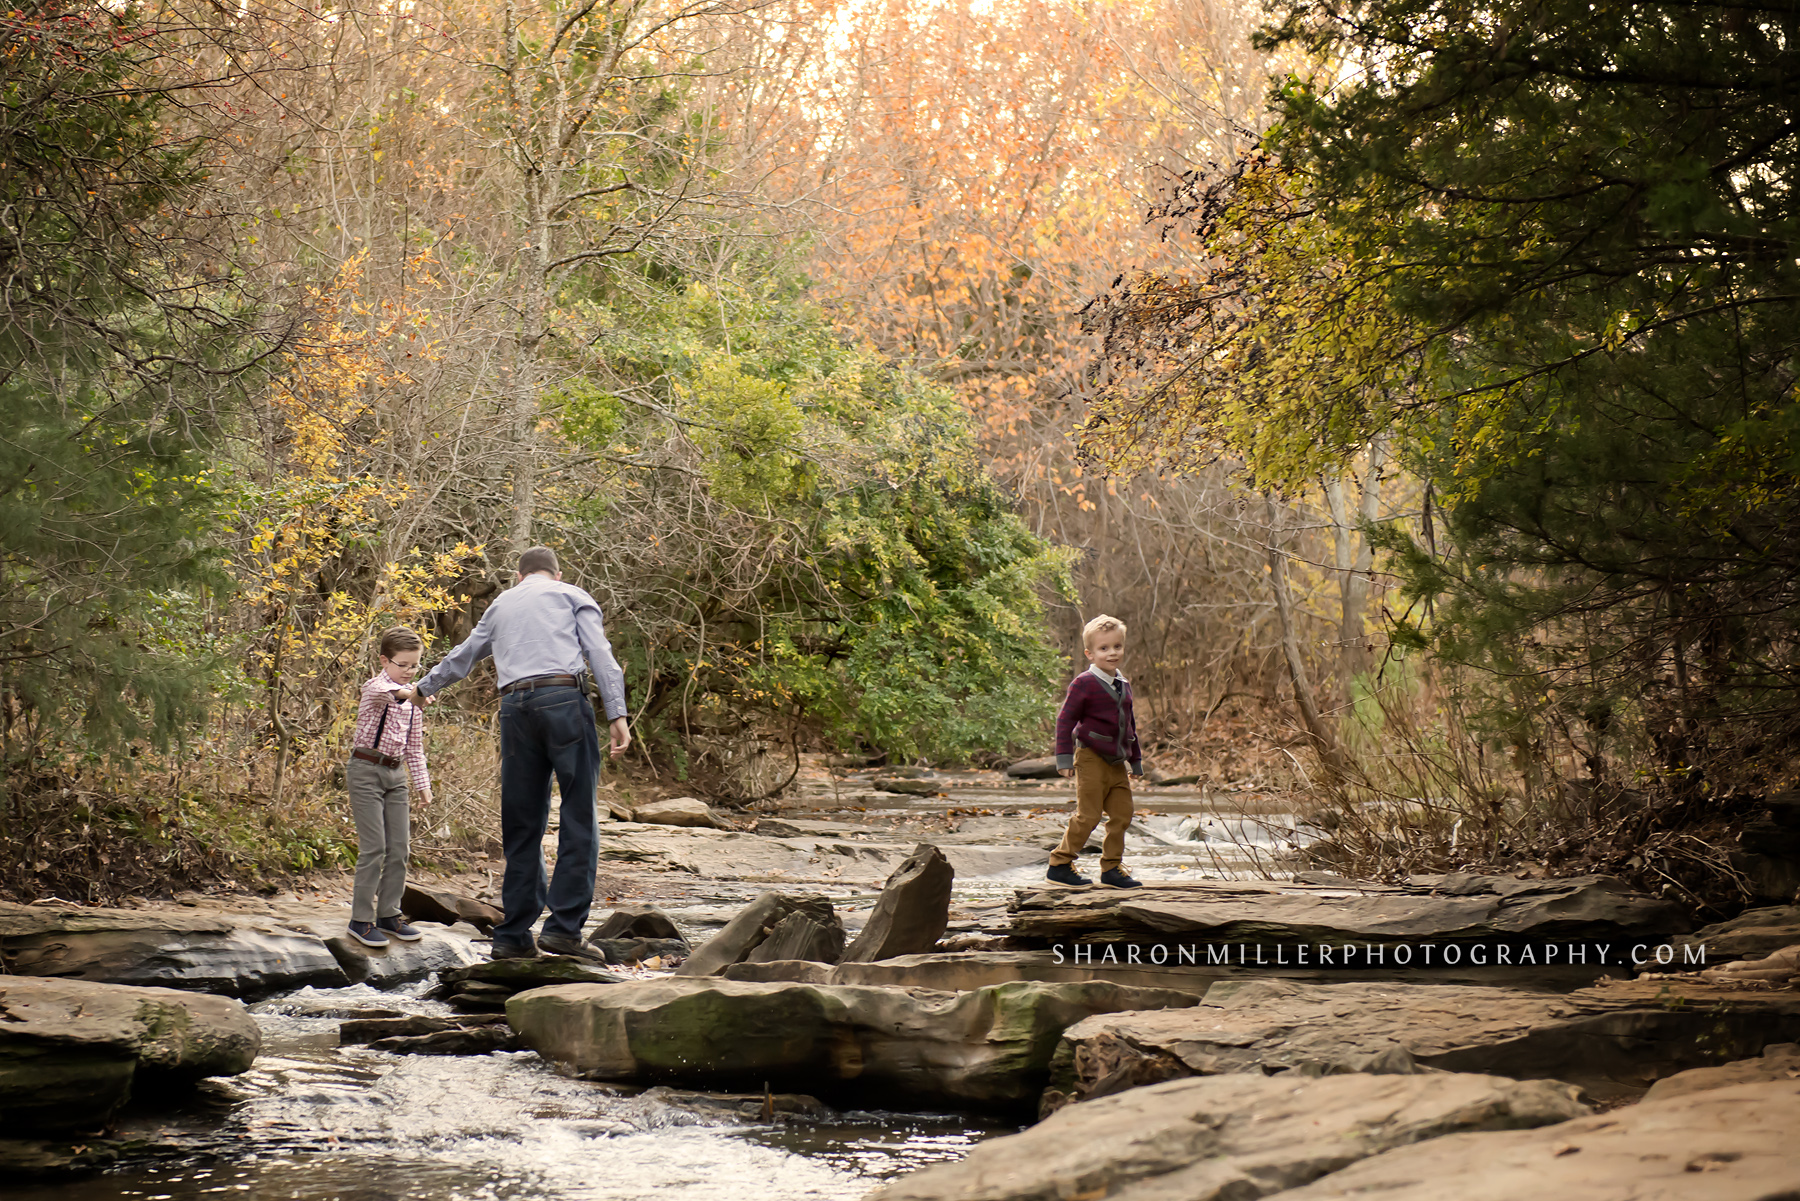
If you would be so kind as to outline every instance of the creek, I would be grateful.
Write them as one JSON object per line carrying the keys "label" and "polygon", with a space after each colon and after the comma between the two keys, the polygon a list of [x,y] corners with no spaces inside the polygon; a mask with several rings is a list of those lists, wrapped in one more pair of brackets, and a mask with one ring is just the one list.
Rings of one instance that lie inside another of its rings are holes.
{"label": "creek", "polygon": [[[338,1043],[338,1023],[363,1011],[449,1014],[423,982],[385,993],[370,988],[308,989],[253,1005],[264,1050],[251,1071],[180,1097],[140,1098],[117,1123],[116,1136],[139,1144],[118,1168],[89,1178],[5,1188],[7,1201],[192,1201],[223,1196],[268,1201],[494,1201],[516,1198],[592,1201],[858,1199],[888,1179],[931,1163],[962,1158],[977,1142],[1018,1128],[961,1115],[826,1111],[812,1117],[762,1118],[759,1106],[722,1105],[691,1093],[623,1088],[564,1077],[529,1051],[466,1057],[401,1055]],[[865,792],[850,806],[831,788],[798,788],[781,815],[893,831],[888,840],[930,840],[949,824],[964,844],[1052,846],[1068,813],[1068,784],[992,786],[990,774],[946,774],[942,796],[918,797]],[[1146,790],[1138,827],[1127,839],[1129,863],[1147,881],[1188,876],[1253,877],[1283,849],[1271,830],[1292,822],[1279,807],[1221,806],[1198,790]],[[698,944],[771,882],[665,873],[646,891]],[[1041,848],[1021,866],[956,880],[951,931],[1003,933],[1005,899],[1042,881]],[[853,929],[864,920],[880,889],[804,878],[787,886],[829,894]]]}
{"label": "creek", "polygon": [[522,1198],[580,1201],[849,1200],[912,1168],[962,1156],[979,1140],[1016,1129],[957,1116],[827,1111],[816,1119],[747,1117],[695,1094],[624,1089],[562,1077],[530,1051],[466,1057],[400,1055],[337,1043],[339,1017],[367,1008],[442,1015],[448,1007],[418,996],[423,984],[396,993],[366,988],[307,990],[253,1006],[265,1043],[254,1069],[233,1079],[207,1082],[189,1097],[138,1101],[118,1125],[118,1136],[143,1144],[122,1166],[97,1177],[5,1188],[8,1201],[197,1201],[202,1198],[243,1198],[253,1201],[483,1201]]}

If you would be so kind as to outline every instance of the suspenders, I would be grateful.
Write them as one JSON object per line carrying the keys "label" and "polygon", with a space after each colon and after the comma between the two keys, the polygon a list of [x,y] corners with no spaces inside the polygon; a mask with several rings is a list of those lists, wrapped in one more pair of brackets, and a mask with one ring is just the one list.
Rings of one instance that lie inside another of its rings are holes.
{"label": "suspenders", "polygon": [[[372,746],[368,748],[357,748],[370,750],[378,754],[383,754],[380,749],[386,722],[392,710],[393,705],[384,705]],[[410,741],[411,727],[417,716],[417,709],[415,705],[413,713],[409,717],[408,741]]]}

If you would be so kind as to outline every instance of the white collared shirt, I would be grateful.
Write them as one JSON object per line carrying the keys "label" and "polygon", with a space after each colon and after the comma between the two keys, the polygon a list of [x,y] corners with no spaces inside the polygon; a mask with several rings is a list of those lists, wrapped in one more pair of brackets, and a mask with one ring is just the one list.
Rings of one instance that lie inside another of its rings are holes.
{"label": "white collared shirt", "polygon": [[1094,664],[1090,664],[1089,672],[1101,680],[1113,694],[1118,695],[1122,693],[1121,685],[1129,681],[1120,673],[1109,675]]}

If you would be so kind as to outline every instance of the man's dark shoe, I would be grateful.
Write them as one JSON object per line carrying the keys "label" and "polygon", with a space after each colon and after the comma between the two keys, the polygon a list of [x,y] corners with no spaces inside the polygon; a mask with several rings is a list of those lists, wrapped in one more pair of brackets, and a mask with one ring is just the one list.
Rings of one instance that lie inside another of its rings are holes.
{"label": "man's dark shoe", "polygon": [[378,920],[377,926],[383,933],[403,941],[416,941],[422,938],[422,932],[406,922],[403,915],[396,915]]}
{"label": "man's dark shoe", "polygon": [[351,921],[346,929],[349,935],[366,946],[376,948],[386,948],[390,943],[385,934],[373,922],[359,921]]}
{"label": "man's dark shoe", "polygon": [[1048,881],[1074,887],[1086,886],[1092,883],[1089,879],[1078,874],[1070,864],[1051,864],[1048,869],[1045,877]]}
{"label": "man's dark shoe", "polygon": [[1105,870],[1101,875],[1100,880],[1102,885],[1117,888],[1134,888],[1141,887],[1141,883],[1129,875],[1122,869],[1117,868]]}
{"label": "man's dark shoe", "polygon": [[603,952],[592,944],[581,938],[547,933],[538,938],[538,947],[542,953],[573,957],[597,964],[604,964],[608,962]]}
{"label": "man's dark shoe", "polygon": [[531,943],[520,944],[498,941],[491,943],[490,960],[511,959],[527,959],[539,957],[540,952],[537,946]]}

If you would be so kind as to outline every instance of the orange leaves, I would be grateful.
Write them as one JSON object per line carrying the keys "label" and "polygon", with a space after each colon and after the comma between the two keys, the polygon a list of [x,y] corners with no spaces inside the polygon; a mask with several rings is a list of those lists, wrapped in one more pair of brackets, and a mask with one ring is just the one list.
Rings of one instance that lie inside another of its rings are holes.
{"label": "orange leaves", "polygon": [[[811,274],[859,332],[888,352],[913,360],[958,387],[996,452],[1064,408],[1090,351],[1072,314],[1125,264],[1154,259],[1166,250],[1142,225],[1157,180],[1219,150],[1188,106],[1239,72],[1260,91],[1246,46],[1239,61],[1202,61],[1165,31],[1195,25],[1195,6],[1180,0],[1113,0],[1082,7],[1045,0],[950,0],[924,5],[876,0],[843,16],[844,54],[833,77],[815,80],[807,102],[817,133],[808,181],[825,180],[829,206]],[[1230,24],[1230,5],[1208,7],[1203,22]],[[1216,27],[1204,38],[1210,53],[1232,40]]]}

